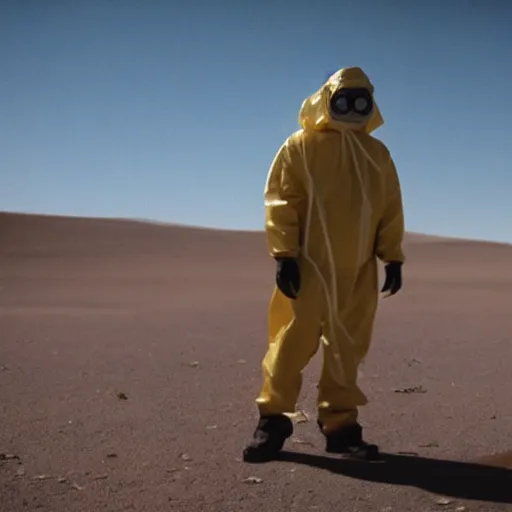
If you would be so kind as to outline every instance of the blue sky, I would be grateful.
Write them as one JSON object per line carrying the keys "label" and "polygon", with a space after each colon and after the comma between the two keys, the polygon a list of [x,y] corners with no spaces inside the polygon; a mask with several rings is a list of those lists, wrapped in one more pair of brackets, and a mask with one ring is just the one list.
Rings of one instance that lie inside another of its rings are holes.
{"label": "blue sky", "polygon": [[263,187],[271,160],[284,139],[298,128],[297,115],[302,101],[322,83],[328,72],[350,65],[362,66],[373,81],[386,125],[374,133],[390,147],[402,180],[407,228],[413,231],[512,242],[512,104],[509,97],[512,80],[512,3],[498,0],[488,2],[451,0],[438,2],[384,1],[235,1],[81,0],[2,0],[0,8],[0,210],[96,216],[136,217],[189,224],[239,229],[261,229],[263,224]]}

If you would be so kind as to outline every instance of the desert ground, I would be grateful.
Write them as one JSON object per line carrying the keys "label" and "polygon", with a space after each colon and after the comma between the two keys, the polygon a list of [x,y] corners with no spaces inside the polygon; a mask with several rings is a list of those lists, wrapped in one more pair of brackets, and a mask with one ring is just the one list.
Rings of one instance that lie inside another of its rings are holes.
{"label": "desert ground", "polygon": [[316,381],[319,371],[320,355],[307,367],[294,436],[287,443],[280,460],[261,465],[244,464],[241,459],[242,449],[254,429],[257,417],[254,400],[261,382],[260,365],[266,346],[266,311],[275,275],[262,233],[215,231],[124,220],[86,219],[1,213],[0,218],[0,511],[83,512],[197,512],[230,512],[503,511],[512,509],[512,246],[409,234],[405,247],[408,257],[401,294],[381,302],[372,349],[364,368],[361,383],[370,400],[361,415],[368,440],[378,443],[385,455],[382,463],[355,462],[326,454],[315,421]]}

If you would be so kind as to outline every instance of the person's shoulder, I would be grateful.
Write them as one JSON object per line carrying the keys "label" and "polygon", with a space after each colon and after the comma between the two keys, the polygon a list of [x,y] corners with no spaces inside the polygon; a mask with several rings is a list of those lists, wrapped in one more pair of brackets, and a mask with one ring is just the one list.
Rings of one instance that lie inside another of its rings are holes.
{"label": "person's shoulder", "polygon": [[293,161],[301,152],[301,146],[303,145],[304,137],[303,130],[298,130],[287,137],[284,140],[281,144],[274,158],[274,163],[285,161]]}
{"label": "person's shoulder", "polygon": [[374,135],[368,134],[367,137],[368,145],[371,152],[376,163],[380,166],[389,166],[390,160],[392,163],[392,156],[390,150],[386,144],[381,140],[375,137]]}
{"label": "person's shoulder", "polygon": [[330,134],[326,132],[320,131],[306,130],[300,129],[291,134],[286,141],[286,145],[291,149],[296,149],[301,150],[305,147],[312,144],[316,145],[320,143],[324,140],[329,138]]}
{"label": "person's shoulder", "polygon": [[379,151],[382,154],[386,156],[390,156],[390,151],[386,144],[381,140],[375,137],[374,135],[368,134],[368,138],[371,142],[375,149]]}
{"label": "person's shoulder", "polygon": [[283,144],[282,149],[288,154],[290,158],[294,159],[293,158],[301,155],[305,146],[309,143],[310,134],[301,129],[294,132],[289,136],[288,136]]}
{"label": "person's shoulder", "polygon": [[287,146],[291,148],[299,146],[304,143],[305,139],[306,141],[307,136],[305,131],[301,129],[299,129],[291,134],[286,140],[285,143]]}

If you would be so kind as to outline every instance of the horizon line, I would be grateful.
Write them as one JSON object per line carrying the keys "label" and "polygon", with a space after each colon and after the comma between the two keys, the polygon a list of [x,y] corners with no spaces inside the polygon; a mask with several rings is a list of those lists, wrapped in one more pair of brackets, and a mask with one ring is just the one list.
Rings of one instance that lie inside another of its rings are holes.
{"label": "horizon line", "polygon": [[[204,225],[181,223],[142,217],[133,217],[113,216],[68,214],[64,213],[59,214],[55,213],[33,212],[28,211],[0,210],[0,215],[14,215],[32,217],[40,217],[83,220],[98,220],[129,222],[140,223],[196,230],[209,231],[214,231],[245,234],[264,234],[264,228],[258,229],[246,229],[219,227]],[[467,242],[497,245],[512,246],[512,242],[500,241],[478,238],[473,238],[461,237],[453,235],[448,236],[431,233],[418,232],[406,230],[406,235],[439,241]]]}

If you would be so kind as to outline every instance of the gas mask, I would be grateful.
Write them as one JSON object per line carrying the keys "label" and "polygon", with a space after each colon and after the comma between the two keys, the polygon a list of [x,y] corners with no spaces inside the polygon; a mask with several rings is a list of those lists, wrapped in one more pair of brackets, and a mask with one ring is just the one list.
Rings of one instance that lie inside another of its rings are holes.
{"label": "gas mask", "polygon": [[331,96],[329,107],[332,117],[336,120],[349,123],[363,123],[368,120],[372,113],[374,104],[372,94],[365,88],[340,88]]}

